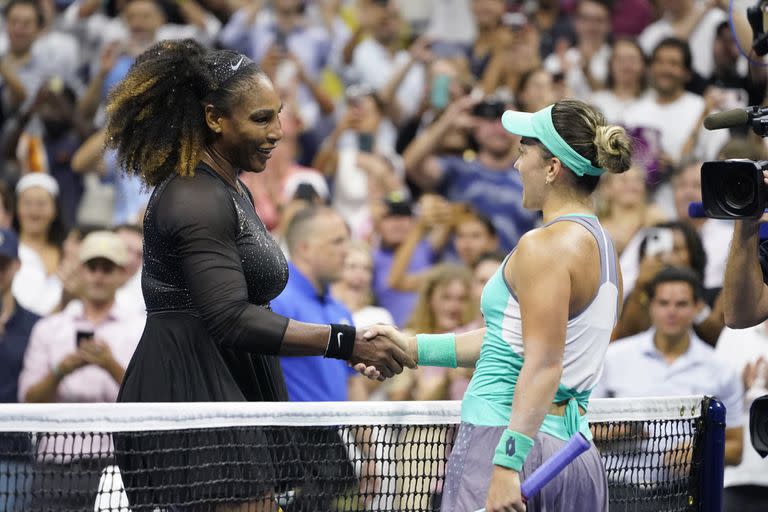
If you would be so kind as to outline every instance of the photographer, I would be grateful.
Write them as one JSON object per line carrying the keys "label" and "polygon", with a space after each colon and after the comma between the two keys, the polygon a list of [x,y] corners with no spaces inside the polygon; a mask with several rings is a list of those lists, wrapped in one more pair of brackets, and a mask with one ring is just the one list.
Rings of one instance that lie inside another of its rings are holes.
{"label": "photographer", "polygon": [[[768,318],[768,248],[768,241],[760,244],[759,227],[761,221],[768,220],[764,215],[762,219],[736,219],[727,263],[723,288],[725,321],[727,326],[733,328],[744,328],[756,325]],[[768,187],[768,171],[763,171],[764,182]]]}

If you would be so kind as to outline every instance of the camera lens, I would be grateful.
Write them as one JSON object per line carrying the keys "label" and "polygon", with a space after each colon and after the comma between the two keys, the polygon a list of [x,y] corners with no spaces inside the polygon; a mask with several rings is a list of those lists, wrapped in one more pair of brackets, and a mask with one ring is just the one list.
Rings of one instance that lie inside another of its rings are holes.
{"label": "camera lens", "polygon": [[745,172],[738,170],[731,176],[724,180],[723,198],[725,202],[730,208],[737,209],[742,209],[748,207],[754,202],[757,193],[753,177],[751,172]]}
{"label": "camera lens", "polygon": [[753,448],[764,458],[768,455],[768,394],[754,400],[750,408],[750,436]]}

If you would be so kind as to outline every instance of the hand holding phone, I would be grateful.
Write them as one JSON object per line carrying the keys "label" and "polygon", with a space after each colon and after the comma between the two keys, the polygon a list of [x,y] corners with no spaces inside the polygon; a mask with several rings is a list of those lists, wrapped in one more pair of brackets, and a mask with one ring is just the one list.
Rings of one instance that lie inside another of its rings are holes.
{"label": "hand holding phone", "polygon": [[674,236],[672,230],[665,228],[653,228],[648,231],[646,239],[645,255],[649,257],[655,257],[670,253],[674,250]]}
{"label": "hand holding phone", "polygon": [[275,46],[283,53],[287,52],[287,34],[281,30],[277,30],[275,37]]}
{"label": "hand holding phone", "polygon": [[76,346],[79,348],[84,341],[92,340],[94,337],[94,332],[86,330],[78,330],[76,333]]}

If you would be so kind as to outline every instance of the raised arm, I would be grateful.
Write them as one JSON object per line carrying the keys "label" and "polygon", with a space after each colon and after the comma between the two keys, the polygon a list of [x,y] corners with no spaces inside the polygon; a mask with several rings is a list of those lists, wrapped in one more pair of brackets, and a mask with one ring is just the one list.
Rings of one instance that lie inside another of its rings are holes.
{"label": "raised arm", "polygon": [[397,93],[403,81],[413,67],[418,64],[425,66],[433,59],[432,53],[429,49],[430,41],[427,37],[422,36],[411,45],[409,52],[409,59],[395,71],[387,83],[381,91],[379,95],[385,106],[385,111],[388,117],[398,126],[402,125],[404,121],[402,109],[397,100]]}
{"label": "raised arm", "polygon": [[97,171],[102,174],[104,170],[104,155],[106,139],[106,130],[102,129],[92,135],[82,143],[72,156],[71,165],[72,171],[78,174],[82,174],[90,172]]}
{"label": "raised arm", "polygon": [[726,326],[733,328],[744,328],[756,325],[768,318],[768,286],[763,281],[763,275],[758,257],[759,229],[758,222],[750,220],[736,220],[735,224],[726,269],[722,292],[724,296],[723,306]]}
{"label": "raised arm", "polygon": [[421,213],[404,240],[395,252],[388,279],[388,286],[393,289],[401,291],[417,291],[424,281],[427,272],[423,271],[412,273],[407,272],[414,254],[421,241],[428,238],[435,238],[429,242],[434,252],[441,252],[451,233],[450,223],[452,211],[448,202],[435,194],[423,194],[420,201]]}
{"label": "raised arm", "polygon": [[449,105],[441,117],[421,134],[415,138],[402,154],[408,178],[424,190],[433,190],[439,183],[443,174],[443,169],[436,155],[445,136],[452,129],[458,126],[464,126],[471,122],[469,111],[476,102],[472,97],[466,96]]}

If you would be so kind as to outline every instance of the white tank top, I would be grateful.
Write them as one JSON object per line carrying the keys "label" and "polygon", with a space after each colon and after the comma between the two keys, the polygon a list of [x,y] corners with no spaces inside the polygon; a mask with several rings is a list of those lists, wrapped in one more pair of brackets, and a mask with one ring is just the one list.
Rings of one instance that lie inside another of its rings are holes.
{"label": "white tank top", "polygon": [[[612,331],[617,321],[619,306],[619,284],[617,258],[612,241],[595,216],[581,215],[566,215],[555,219],[548,224],[565,221],[578,223],[592,233],[598,244],[600,255],[600,285],[596,294],[584,310],[568,319],[564,351],[562,378],[554,402],[570,401],[565,416],[547,416],[541,430],[567,440],[577,429],[590,437],[586,418],[579,415],[579,406],[586,409],[590,392],[594,388],[602,373],[605,355]],[[522,335],[522,322],[519,304],[515,295],[504,279],[503,264],[485,286],[481,300],[481,307],[487,328],[476,369],[462,404],[462,420],[470,423],[491,426],[507,425],[510,419],[512,399],[525,356]]]}

